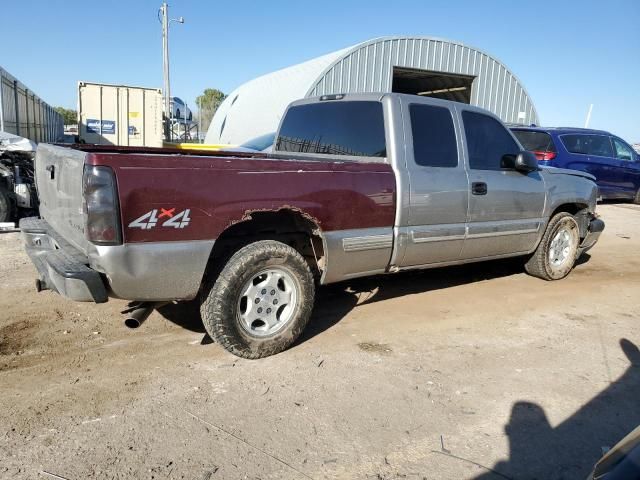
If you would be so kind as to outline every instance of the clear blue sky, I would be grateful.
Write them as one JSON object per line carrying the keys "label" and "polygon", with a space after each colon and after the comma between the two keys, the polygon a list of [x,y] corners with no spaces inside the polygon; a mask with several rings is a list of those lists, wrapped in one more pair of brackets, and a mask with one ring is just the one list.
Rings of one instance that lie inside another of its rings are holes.
{"label": "clear blue sky", "polygon": [[[589,104],[594,103],[591,126],[612,131],[631,142],[640,142],[640,1],[456,1],[398,0],[334,1],[274,0],[270,1],[224,0],[175,0],[170,3],[172,17],[185,16],[186,24],[171,27],[172,93],[192,103],[205,87],[215,87],[227,92],[253,77],[375,37],[395,34],[435,36],[459,41],[483,50],[498,58],[520,78],[532,98],[543,125],[583,126]],[[75,109],[78,80],[162,87],[161,29],[156,16],[161,0],[111,0],[106,3],[68,0],[3,0],[1,5],[3,47],[0,64],[49,103]]]}

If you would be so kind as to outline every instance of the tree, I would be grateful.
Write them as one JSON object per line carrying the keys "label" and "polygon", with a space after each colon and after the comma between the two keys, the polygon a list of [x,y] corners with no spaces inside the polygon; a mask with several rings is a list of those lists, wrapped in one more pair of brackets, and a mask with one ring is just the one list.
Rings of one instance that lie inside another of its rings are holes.
{"label": "tree", "polygon": [[197,97],[196,102],[199,110],[198,117],[200,131],[205,132],[208,130],[211,120],[217,109],[227,96],[221,91],[217,89],[208,88],[204,90],[203,94]]}
{"label": "tree", "polygon": [[72,109],[67,109],[63,107],[55,107],[54,110],[62,115],[64,125],[74,125],[78,123],[77,111]]}

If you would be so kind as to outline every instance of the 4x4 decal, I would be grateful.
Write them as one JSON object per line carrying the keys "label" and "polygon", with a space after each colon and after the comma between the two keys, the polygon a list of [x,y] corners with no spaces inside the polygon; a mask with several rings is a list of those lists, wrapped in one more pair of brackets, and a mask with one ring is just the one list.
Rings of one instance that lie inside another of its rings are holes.
{"label": "4x4 decal", "polygon": [[[154,209],[148,212],[129,223],[128,228],[139,228],[145,230],[153,229],[158,223],[162,227],[170,227],[182,229],[189,225],[191,219],[189,215],[190,213],[190,209],[186,209],[174,215],[175,208],[160,208],[160,213],[158,216],[158,209]],[[165,220],[160,220],[164,217],[170,217]]]}

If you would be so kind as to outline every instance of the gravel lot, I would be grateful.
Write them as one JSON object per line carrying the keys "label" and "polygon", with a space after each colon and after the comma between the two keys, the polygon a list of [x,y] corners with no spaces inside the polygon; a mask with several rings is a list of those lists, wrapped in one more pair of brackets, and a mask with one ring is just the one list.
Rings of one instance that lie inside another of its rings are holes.
{"label": "gravel lot", "polygon": [[322,289],[309,330],[296,346],[280,355],[257,361],[242,360],[228,354],[206,337],[196,309],[188,305],[171,305],[157,312],[137,331],[126,330],[119,314],[126,302],[114,301],[102,305],[76,304],[50,292],[37,294],[32,284],[36,274],[15,233],[0,235],[0,478],[129,479],[343,479],[583,479],[603,451],[640,423],[640,206],[609,203],[598,208],[608,226],[599,243],[565,281],[546,282],[524,275],[520,261],[496,262],[355,281]]}

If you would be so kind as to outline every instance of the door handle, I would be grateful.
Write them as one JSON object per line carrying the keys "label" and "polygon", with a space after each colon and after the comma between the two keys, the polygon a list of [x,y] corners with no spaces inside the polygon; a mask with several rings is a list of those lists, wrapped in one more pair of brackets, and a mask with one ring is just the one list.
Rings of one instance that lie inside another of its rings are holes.
{"label": "door handle", "polygon": [[487,189],[487,184],[484,182],[472,182],[472,194],[477,195],[486,195],[488,190]]}
{"label": "door handle", "polygon": [[50,174],[50,179],[53,180],[55,176],[55,166],[53,165],[48,165],[46,168],[46,172],[47,170]]}

